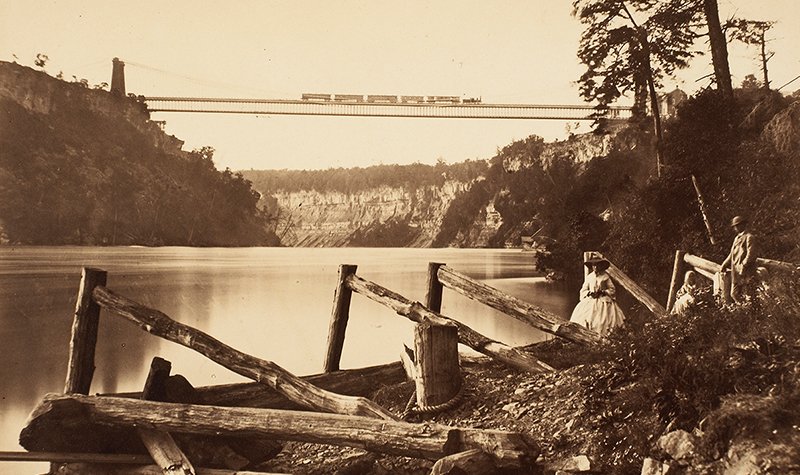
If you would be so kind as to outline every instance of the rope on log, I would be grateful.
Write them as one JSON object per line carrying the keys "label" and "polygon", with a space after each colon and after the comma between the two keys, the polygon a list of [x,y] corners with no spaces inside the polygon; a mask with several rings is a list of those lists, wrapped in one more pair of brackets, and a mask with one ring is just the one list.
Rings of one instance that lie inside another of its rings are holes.
{"label": "rope on log", "polygon": [[460,387],[457,393],[449,400],[439,404],[431,405],[422,404],[417,402],[416,392],[412,392],[400,417],[401,420],[409,420],[412,415],[431,415],[447,411],[456,407],[463,401],[465,393],[465,387],[463,378]]}

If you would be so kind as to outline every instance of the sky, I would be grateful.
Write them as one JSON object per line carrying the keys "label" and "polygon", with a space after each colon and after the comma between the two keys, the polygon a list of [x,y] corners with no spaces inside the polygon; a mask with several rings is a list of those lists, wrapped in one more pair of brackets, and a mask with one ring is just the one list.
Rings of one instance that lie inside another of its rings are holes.
{"label": "sky", "polygon": [[[571,0],[410,0],[398,1],[318,0],[271,1],[147,0],[122,2],[114,0],[1,0],[0,5],[0,59],[32,66],[38,52],[50,57],[44,69],[53,76],[62,71],[66,80],[86,78],[91,85],[110,82],[112,57],[124,60],[127,92],[148,96],[183,96],[299,99],[303,92],[481,97],[487,103],[549,103],[582,104],[575,81],[584,70],[575,57],[582,26],[571,15]],[[153,113],[152,120],[166,120],[166,131],[185,141],[184,150],[208,146],[215,147],[215,162],[220,169],[317,169],[393,164],[454,162],[491,158],[502,146],[536,133],[548,140],[564,139],[569,131],[589,132],[590,122],[510,120],[327,117],[178,113]],[[776,53],[768,67],[775,88],[800,75],[800,0],[719,0],[721,19],[734,16],[779,22],[768,32],[769,46]],[[709,54],[699,57],[676,79],[665,80],[665,90],[678,86],[690,94],[709,82],[702,77],[712,72]],[[749,73],[760,76],[755,47],[732,46],[729,54],[735,86]],[[800,79],[783,91],[800,89]]]}

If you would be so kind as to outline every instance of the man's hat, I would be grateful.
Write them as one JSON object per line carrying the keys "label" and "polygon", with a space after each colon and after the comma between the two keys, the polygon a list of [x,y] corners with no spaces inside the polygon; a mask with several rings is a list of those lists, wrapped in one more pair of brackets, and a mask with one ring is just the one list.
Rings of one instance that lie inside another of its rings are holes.
{"label": "man's hat", "polygon": [[745,217],[741,216],[735,216],[731,221],[731,226],[734,226],[747,223],[747,219]]}
{"label": "man's hat", "polygon": [[585,266],[593,265],[592,266],[596,265],[600,263],[611,264],[606,259],[597,257],[594,257],[587,259],[584,263]]}

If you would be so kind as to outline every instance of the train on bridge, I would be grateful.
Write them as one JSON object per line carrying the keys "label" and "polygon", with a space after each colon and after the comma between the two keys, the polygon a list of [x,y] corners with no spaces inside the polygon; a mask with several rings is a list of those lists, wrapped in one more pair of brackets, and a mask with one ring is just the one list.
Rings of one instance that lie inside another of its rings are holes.
{"label": "train on bridge", "polygon": [[386,104],[479,104],[482,102],[481,98],[462,98],[458,96],[425,96],[393,95],[368,95],[346,94],[331,94],[303,93],[301,97],[302,101],[318,102],[355,103]]}

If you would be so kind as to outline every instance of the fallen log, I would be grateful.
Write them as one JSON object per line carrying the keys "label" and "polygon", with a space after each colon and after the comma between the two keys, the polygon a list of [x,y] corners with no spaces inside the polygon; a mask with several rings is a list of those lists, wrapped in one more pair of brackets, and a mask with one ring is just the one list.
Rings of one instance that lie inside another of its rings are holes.
{"label": "fallen log", "polygon": [[146,427],[172,432],[243,437],[260,437],[352,447],[389,454],[437,460],[447,455],[477,448],[490,455],[496,466],[503,468],[529,467],[535,460],[539,451],[535,443],[524,434],[500,431],[453,427],[430,423],[416,424],[357,416],[308,412],[164,403],[132,399],[77,395],[48,394],[34,410],[19,438],[24,447],[44,439],[61,438],[79,438],[83,435],[76,428],[94,429],[111,426]]}
{"label": "fallen log", "polygon": [[[400,361],[386,364],[354,369],[343,370],[300,377],[305,381],[324,390],[347,396],[371,397],[376,390],[383,386],[389,386],[405,381],[405,374]],[[256,382],[247,382],[198,387],[193,389],[197,398],[194,402],[198,404],[223,406],[302,410],[307,408],[291,401],[270,387]],[[140,398],[141,392],[128,392],[124,393],[101,394],[105,396],[135,398]],[[168,399],[172,402],[191,402]]]}
{"label": "fallen log", "polygon": [[122,464],[143,465],[152,463],[152,459],[149,455],[141,454],[118,454],[67,452],[48,452],[40,451],[30,452],[8,451],[0,451],[0,461],[5,462],[52,462],[75,463],[81,462],[95,464]]}
{"label": "fallen log", "polygon": [[350,289],[393,310],[398,314],[418,323],[427,323],[435,325],[456,325],[458,329],[459,342],[464,344],[482,353],[519,370],[537,373],[555,371],[552,367],[529,354],[488,338],[465,325],[428,309],[418,302],[413,302],[403,296],[372,282],[366,280],[356,275],[350,275],[346,281]]}
{"label": "fallen log", "polygon": [[596,333],[579,324],[565,320],[550,312],[493,288],[456,271],[447,266],[440,266],[437,275],[440,282],[446,287],[474,300],[482,303],[540,330],[576,343],[587,344],[600,341],[600,336]]}
{"label": "fallen log", "polygon": [[721,265],[709,260],[705,259],[701,257],[686,253],[683,257],[684,262],[685,262],[693,267],[697,268],[712,274],[718,274],[721,270]]}
{"label": "fallen log", "polygon": [[[160,467],[156,465],[125,466],[102,465],[87,463],[70,463],[59,466],[54,473],[56,475],[163,475]],[[284,474],[274,473],[220,469],[206,468],[196,468],[196,475],[288,475]]]}
{"label": "fallen log", "polygon": [[103,286],[94,287],[92,294],[95,301],[103,308],[121,316],[136,324],[149,333],[185,346],[200,353],[219,364],[241,375],[270,386],[294,402],[317,410],[336,413],[373,417],[389,420],[397,419],[394,415],[366,398],[360,397],[344,396],[323,390],[294,375],[272,361],[263,360],[241,352],[192,327],[179,323],[160,311],[146,307],[130,299],[116,294]]}
{"label": "fallen log", "polygon": [[765,267],[771,271],[785,271],[792,272],[800,270],[800,266],[796,264],[787,262],[764,258],[757,258],[756,261],[757,265]]}

